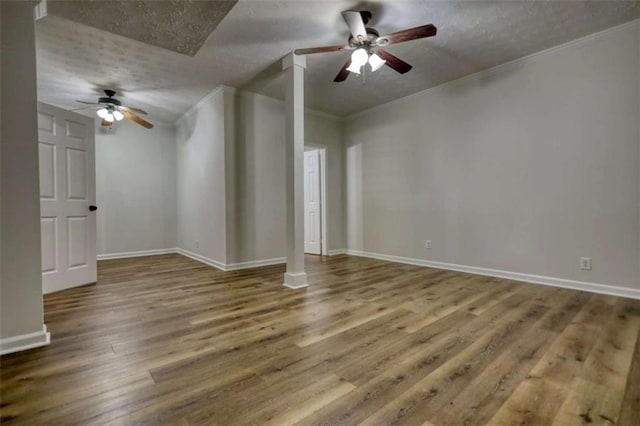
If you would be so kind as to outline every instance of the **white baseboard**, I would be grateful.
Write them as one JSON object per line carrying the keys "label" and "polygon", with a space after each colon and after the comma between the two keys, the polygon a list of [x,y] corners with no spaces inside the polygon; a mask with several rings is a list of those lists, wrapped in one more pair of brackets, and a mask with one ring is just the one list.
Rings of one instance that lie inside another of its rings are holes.
{"label": "white baseboard", "polygon": [[225,270],[229,271],[245,269],[267,266],[283,264],[286,263],[286,257],[279,257],[281,258],[263,259],[265,260],[249,261],[230,264],[227,264]]}
{"label": "white baseboard", "polygon": [[328,251],[328,255],[331,256],[343,254],[346,254],[347,252],[347,250],[345,249],[334,249]]}
{"label": "white baseboard", "polygon": [[346,254],[400,263],[468,273],[508,279],[550,286],[585,291],[595,293],[624,297],[636,299],[640,299],[640,289],[636,289],[603,284],[579,281],[507,271],[440,262],[375,253],[347,249]]}
{"label": "white baseboard", "polygon": [[168,248],[166,249],[159,249],[140,251],[126,252],[106,254],[97,255],[97,260],[105,260],[129,258],[177,253],[214,267],[223,271],[230,271],[253,268],[286,263],[286,258],[283,257],[279,258],[266,259],[227,264],[181,248]]}
{"label": "white baseboard", "polygon": [[178,248],[175,252],[190,258],[214,267],[223,271],[232,271],[253,268],[286,263],[286,258],[277,258],[243,262],[228,264],[212,259],[206,257],[196,253],[194,253],[184,249]]}
{"label": "white baseboard", "polygon": [[224,271],[226,271],[226,265],[223,263],[213,259],[208,258],[199,254],[191,252],[181,248],[176,249],[177,253],[192,259]]}
{"label": "white baseboard", "polygon": [[97,260],[106,260],[127,258],[157,255],[166,254],[177,253],[179,249],[175,248],[168,248],[164,249],[157,249],[138,251],[126,252],[103,254],[97,254]]}
{"label": "white baseboard", "polygon": [[308,287],[307,276],[306,272],[296,273],[290,273],[288,272],[284,274],[284,281],[283,285],[288,288],[293,289],[299,289],[303,288]]}
{"label": "white baseboard", "polygon": [[36,332],[12,337],[0,339],[0,355],[3,355],[26,350],[47,345],[50,344],[50,334],[47,330],[47,326],[43,324],[43,330]]}

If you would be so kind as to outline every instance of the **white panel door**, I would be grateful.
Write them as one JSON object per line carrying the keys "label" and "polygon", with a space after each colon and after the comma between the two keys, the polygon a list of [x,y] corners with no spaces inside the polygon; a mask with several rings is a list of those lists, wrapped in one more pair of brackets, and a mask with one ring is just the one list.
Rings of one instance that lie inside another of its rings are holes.
{"label": "white panel door", "polygon": [[316,254],[321,254],[321,220],[320,216],[321,212],[320,199],[320,183],[319,150],[311,150],[304,153],[304,214],[305,230],[304,249],[305,253]]}
{"label": "white panel door", "polygon": [[39,102],[39,156],[43,289],[46,293],[95,282],[97,278],[96,245],[95,180],[95,158],[94,121],[90,118]]}

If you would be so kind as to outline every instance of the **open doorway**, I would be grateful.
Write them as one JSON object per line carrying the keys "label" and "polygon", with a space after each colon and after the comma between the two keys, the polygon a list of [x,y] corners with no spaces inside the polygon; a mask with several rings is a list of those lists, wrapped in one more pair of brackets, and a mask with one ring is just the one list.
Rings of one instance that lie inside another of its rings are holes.
{"label": "open doorway", "polygon": [[308,144],[305,145],[304,162],[304,252],[308,254],[327,255],[326,231],[326,148]]}

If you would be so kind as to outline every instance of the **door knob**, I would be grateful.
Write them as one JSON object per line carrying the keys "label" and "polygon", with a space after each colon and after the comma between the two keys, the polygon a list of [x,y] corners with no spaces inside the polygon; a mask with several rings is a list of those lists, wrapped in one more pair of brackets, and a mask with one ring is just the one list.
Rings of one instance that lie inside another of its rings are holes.
{"label": "door knob", "polygon": [[89,207],[89,211],[93,211],[92,212],[97,210],[98,208],[98,207],[94,205],[90,205]]}

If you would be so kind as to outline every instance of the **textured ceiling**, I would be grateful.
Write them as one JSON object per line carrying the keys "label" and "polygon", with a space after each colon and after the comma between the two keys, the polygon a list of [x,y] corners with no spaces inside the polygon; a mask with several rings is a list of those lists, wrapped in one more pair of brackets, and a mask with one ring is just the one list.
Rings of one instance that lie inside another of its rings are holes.
{"label": "textured ceiling", "polygon": [[220,23],[195,56],[190,57],[54,16],[37,21],[39,95],[42,100],[71,108],[76,106],[74,99],[94,99],[102,88],[115,88],[125,103],[148,110],[152,118],[173,121],[219,84],[249,89],[278,98],[283,98],[279,59],[296,48],[342,43],[348,38],[348,31],[340,15],[341,10],[367,8],[375,14],[369,26],[377,28],[381,34],[428,23],[438,26],[437,37],[390,46],[388,50],[415,66],[408,74],[400,75],[385,67],[373,74],[369,73],[365,85],[353,75],[341,84],[332,83],[333,78],[349,55],[344,52],[308,56],[305,78],[305,105],[315,109],[343,116],[515,59],[636,18],[640,15],[637,1],[508,1],[502,2],[472,1],[398,1],[383,3],[360,3],[340,1],[246,1],[240,0]]}
{"label": "textured ceiling", "polygon": [[48,0],[48,13],[150,44],[191,56],[195,55],[207,38],[238,0],[197,1],[179,0],[164,1],[98,0],[84,0],[80,6],[78,0]]}

